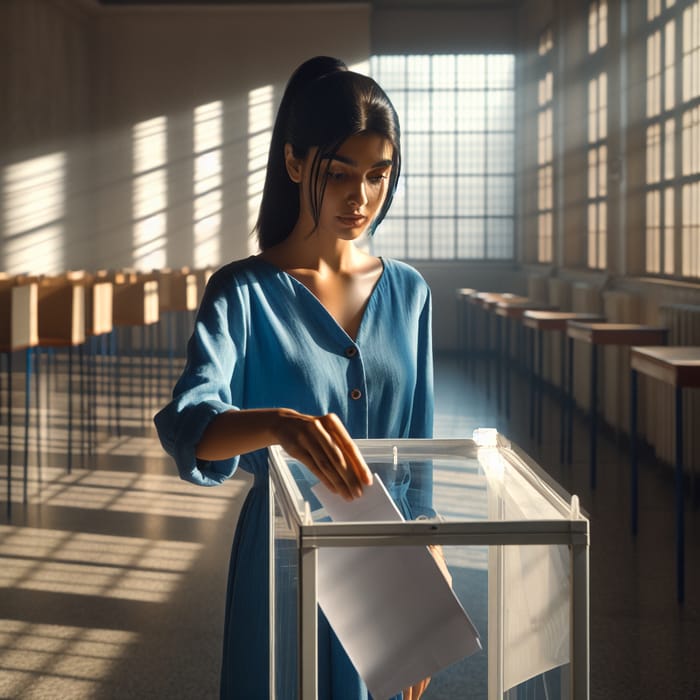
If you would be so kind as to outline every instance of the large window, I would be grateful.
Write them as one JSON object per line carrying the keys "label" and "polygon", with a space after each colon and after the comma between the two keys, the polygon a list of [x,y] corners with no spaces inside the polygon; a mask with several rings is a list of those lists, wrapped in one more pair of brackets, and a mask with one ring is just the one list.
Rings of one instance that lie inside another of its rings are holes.
{"label": "large window", "polygon": [[372,243],[375,253],[410,259],[509,259],[513,258],[514,218],[514,57],[510,55],[471,55],[374,56],[371,61],[371,73],[388,93],[400,116],[402,127],[403,170],[395,200],[389,214]]}
{"label": "large window", "polygon": [[607,57],[608,26],[607,0],[592,0],[589,5],[588,43],[589,59],[593,73],[588,83],[588,176],[587,199],[587,263],[590,268],[603,269],[607,264],[607,139],[608,102],[607,73],[602,68]]}
{"label": "large window", "polygon": [[647,0],[646,79],[646,268],[647,273],[700,278],[700,0]]}

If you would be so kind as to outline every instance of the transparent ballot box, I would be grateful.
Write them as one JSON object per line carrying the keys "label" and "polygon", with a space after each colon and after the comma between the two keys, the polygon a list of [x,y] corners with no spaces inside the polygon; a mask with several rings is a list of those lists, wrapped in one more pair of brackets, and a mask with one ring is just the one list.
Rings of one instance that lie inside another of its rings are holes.
{"label": "transparent ballot box", "polygon": [[375,700],[386,700],[424,678],[431,679],[422,699],[580,700],[589,697],[589,522],[578,506],[577,496],[570,496],[519,448],[492,429],[479,429],[472,439],[392,440],[356,440],[357,445],[374,475],[374,482],[359,499],[347,503],[324,488],[306,467],[276,446],[270,448],[270,696],[279,700],[324,700],[329,661],[341,645]]}

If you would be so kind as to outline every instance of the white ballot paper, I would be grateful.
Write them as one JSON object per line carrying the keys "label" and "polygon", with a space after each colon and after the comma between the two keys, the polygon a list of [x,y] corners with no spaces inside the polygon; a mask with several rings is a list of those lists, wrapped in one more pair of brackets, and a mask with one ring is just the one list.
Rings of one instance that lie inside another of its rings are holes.
{"label": "white ballot paper", "polygon": [[[343,547],[320,548],[318,554],[318,599],[323,612],[375,700],[385,700],[460,659],[481,649],[478,633],[426,546]],[[363,496],[349,502],[332,493],[321,483],[311,488],[332,520],[346,522],[403,521],[402,517],[379,477],[375,473],[372,485],[365,487]]]}

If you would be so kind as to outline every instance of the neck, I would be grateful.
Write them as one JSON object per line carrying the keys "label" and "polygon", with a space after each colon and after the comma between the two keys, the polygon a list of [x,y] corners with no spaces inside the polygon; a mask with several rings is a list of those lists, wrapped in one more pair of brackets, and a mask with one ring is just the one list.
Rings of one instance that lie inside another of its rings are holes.
{"label": "neck", "polygon": [[284,262],[285,267],[314,270],[320,272],[324,271],[338,272],[351,269],[359,256],[363,255],[356,247],[352,241],[334,238],[330,239],[322,235],[317,231],[310,233],[313,227],[298,223],[285,241],[270,252],[276,258]]}

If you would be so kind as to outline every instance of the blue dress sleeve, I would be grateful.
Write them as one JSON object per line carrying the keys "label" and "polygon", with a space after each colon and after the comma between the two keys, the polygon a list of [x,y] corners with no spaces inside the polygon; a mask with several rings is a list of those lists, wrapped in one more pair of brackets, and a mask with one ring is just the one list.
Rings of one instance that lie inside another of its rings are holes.
{"label": "blue dress sleeve", "polygon": [[[235,404],[231,388],[234,383],[234,375],[240,372],[245,350],[241,345],[244,341],[245,313],[237,314],[235,308],[242,311],[237,288],[224,291],[218,284],[219,276],[214,275],[208,285],[196,317],[194,331],[188,343],[186,365],[173,391],[173,399],[158,412],[154,419],[159,438],[165,450],[175,461],[181,478],[198,485],[207,486],[217,485],[232,476],[238,464],[239,457],[216,461],[206,461],[196,458],[196,448],[211,420],[221,413],[241,407]],[[236,315],[235,329],[229,320]]]}

